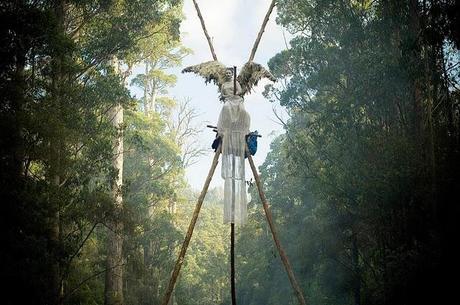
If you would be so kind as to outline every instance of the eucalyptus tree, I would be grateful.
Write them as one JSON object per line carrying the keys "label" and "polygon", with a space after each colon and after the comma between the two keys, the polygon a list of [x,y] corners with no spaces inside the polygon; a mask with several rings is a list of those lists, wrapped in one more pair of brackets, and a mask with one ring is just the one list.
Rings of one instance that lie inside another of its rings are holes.
{"label": "eucalyptus tree", "polygon": [[[110,204],[110,186],[118,174],[111,164],[112,156],[112,144],[118,133],[117,129],[112,127],[105,114],[116,105],[128,106],[132,101],[123,83],[126,76],[116,72],[111,65],[112,58],[116,57],[122,61],[135,51],[140,40],[149,37],[151,25],[160,22],[164,12],[173,6],[180,5],[178,1],[10,1],[2,2],[1,13],[9,22],[2,26],[2,53],[2,88],[8,92],[4,97],[6,103],[2,105],[2,116],[12,123],[10,129],[11,140],[4,136],[10,148],[2,152],[12,161],[2,162],[14,176],[14,183],[6,193],[20,186],[7,207],[10,216],[19,221],[13,225],[19,233],[10,233],[11,238],[17,237],[16,247],[7,255],[10,260],[18,253],[17,261],[28,262],[31,267],[38,266],[43,258],[48,263],[29,276],[15,275],[16,283],[23,283],[26,278],[37,284],[30,295],[23,295],[41,303],[54,304],[67,302],[76,295],[76,289],[86,281],[69,283],[69,273],[75,270],[73,263],[77,261],[83,247],[100,225],[117,218],[117,213]],[[29,239],[38,241],[41,249],[37,255],[23,251],[20,245],[29,245]],[[44,230],[27,229],[29,220],[34,219],[38,212],[41,216],[33,222],[38,226],[43,225]],[[171,27],[171,32],[177,33],[178,18]],[[13,266],[6,266],[9,274],[13,273]]]}
{"label": "eucalyptus tree", "polygon": [[[285,160],[293,166],[293,173],[310,181],[309,188],[315,199],[314,222],[323,233],[316,236],[323,245],[321,258],[341,262],[349,296],[347,302],[375,304],[415,303],[421,300],[419,286],[430,292],[422,297],[434,301],[438,299],[443,285],[449,286],[448,281],[438,282],[431,279],[440,278],[450,252],[449,240],[456,226],[447,214],[456,214],[452,199],[457,195],[450,190],[456,183],[454,168],[458,168],[456,139],[458,130],[453,114],[458,108],[458,79],[447,70],[456,70],[457,38],[453,26],[458,20],[458,13],[452,13],[458,4],[448,1],[296,1],[285,0],[278,3],[278,21],[294,34],[289,49],[276,55],[269,63],[272,72],[281,81],[266,92],[268,96],[286,106],[291,116],[285,124],[286,134],[283,147],[289,152]],[[319,260],[313,264],[318,268],[326,268],[326,260]],[[335,231],[333,243],[329,243],[326,233]],[[318,277],[306,277],[312,282],[322,279]]]}

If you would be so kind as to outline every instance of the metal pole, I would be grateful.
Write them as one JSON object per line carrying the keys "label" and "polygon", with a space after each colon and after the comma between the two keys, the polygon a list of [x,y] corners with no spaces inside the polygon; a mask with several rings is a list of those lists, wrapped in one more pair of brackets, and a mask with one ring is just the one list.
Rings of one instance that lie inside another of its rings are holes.
{"label": "metal pole", "polygon": [[236,89],[237,91],[236,82],[236,73],[237,69],[236,66],[233,66],[233,91],[234,95],[236,95]]}
{"label": "metal pole", "polygon": [[[231,257],[231,295],[232,305],[236,305],[236,299],[235,276],[235,261],[234,257],[235,249],[235,228],[234,224],[235,218],[235,160],[236,160],[234,152],[232,152],[232,202],[231,211],[232,215],[231,220],[232,220],[231,225],[231,247],[230,251]],[[233,66],[233,84],[234,82],[233,90],[235,96],[236,94],[236,66]]]}
{"label": "metal pole", "polygon": [[231,223],[231,295],[232,305],[236,305],[236,297],[235,278],[235,264],[234,255],[235,235],[235,228],[234,223]]}

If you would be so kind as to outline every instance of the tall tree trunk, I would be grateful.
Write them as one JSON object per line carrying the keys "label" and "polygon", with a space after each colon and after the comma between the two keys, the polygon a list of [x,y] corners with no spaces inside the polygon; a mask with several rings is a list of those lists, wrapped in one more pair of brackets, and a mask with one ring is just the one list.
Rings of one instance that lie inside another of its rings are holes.
{"label": "tall tree trunk", "polygon": [[[60,213],[61,205],[60,200],[57,196],[61,184],[62,168],[61,163],[62,155],[62,151],[64,140],[55,134],[51,136],[50,147],[50,171],[52,190],[50,200],[53,210],[49,225],[49,237],[54,255],[54,259],[51,265],[51,289],[53,298],[52,303],[57,305],[62,304],[63,289],[61,270],[62,270],[60,253],[59,249],[62,243],[61,238],[61,224]],[[64,63],[66,54],[60,52],[54,59],[54,73],[52,79],[52,98],[58,117],[61,117],[60,113],[62,96],[61,86],[65,78]],[[57,31],[65,36],[65,0],[55,0],[54,12],[57,22]]]}
{"label": "tall tree trunk", "polygon": [[155,84],[153,84],[149,101],[149,108],[152,113],[155,111],[155,106],[158,92]]}
{"label": "tall tree trunk", "polygon": [[435,141],[433,117],[433,110],[435,97],[437,90],[435,81],[433,78],[433,73],[437,73],[436,68],[436,53],[433,46],[426,46],[425,63],[425,83],[427,87],[427,95],[425,117],[424,121],[426,125],[425,127],[426,139],[427,161],[430,178],[430,193],[429,198],[434,219],[437,219],[436,188],[436,158]]}
{"label": "tall tree trunk", "polygon": [[359,262],[359,253],[357,237],[356,233],[353,233],[352,238],[352,263],[354,274],[354,278],[353,283],[354,281],[353,289],[354,305],[360,305],[361,303],[361,274]]}
{"label": "tall tree trunk", "polygon": [[[409,8],[410,24],[409,30],[413,43],[412,62],[412,66],[415,67],[413,73],[413,94],[414,102],[416,139],[420,148],[423,153],[424,168],[423,168],[430,180],[430,191],[427,192],[426,201],[430,206],[434,217],[436,214],[436,167],[435,146],[433,116],[434,84],[432,75],[436,72],[435,63],[431,62],[436,60],[436,55],[432,45],[422,39],[422,31],[427,27],[423,12],[418,0],[410,0]],[[426,4],[424,1],[423,6],[426,10]]]}
{"label": "tall tree trunk", "polygon": [[[168,205],[168,212],[172,215],[176,214],[176,202],[174,199],[170,199]],[[172,292],[168,305],[174,305],[176,301],[175,300],[175,294],[176,290],[175,288]],[[173,241],[172,244],[169,245],[170,248],[174,248],[175,244]],[[174,220],[175,219],[173,216],[173,225],[177,225],[176,224]]]}
{"label": "tall tree trunk", "polygon": [[149,85],[148,78],[149,67],[149,63],[146,59],[145,64],[145,70],[144,75],[145,73],[144,86],[144,95],[143,99],[144,105],[144,114],[147,115],[149,111],[149,108],[148,93],[149,88],[148,83]]}
{"label": "tall tree trunk", "polygon": [[[108,114],[113,126],[118,130],[118,134],[114,144],[112,164],[114,168],[117,172],[117,176],[112,185],[112,193],[114,201],[114,209],[115,213],[107,225],[109,230],[108,235],[106,269],[104,305],[119,305],[123,304],[123,257],[122,253],[123,237],[123,224],[120,216],[122,209],[122,191],[123,165],[123,134],[121,129],[123,122],[123,109],[121,105],[115,105]],[[115,58],[115,70],[118,71],[118,64]]]}
{"label": "tall tree trunk", "polygon": [[419,14],[418,12],[419,8],[417,0],[409,0],[409,34],[411,39],[412,45],[412,52],[407,56],[410,56],[412,61],[412,66],[414,67],[412,83],[413,101],[413,107],[414,111],[413,124],[414,134],[419,141],[422,133],[422,83],[421,74],[419,68],[421,64],[420,41],[419,42],[420,26]]}

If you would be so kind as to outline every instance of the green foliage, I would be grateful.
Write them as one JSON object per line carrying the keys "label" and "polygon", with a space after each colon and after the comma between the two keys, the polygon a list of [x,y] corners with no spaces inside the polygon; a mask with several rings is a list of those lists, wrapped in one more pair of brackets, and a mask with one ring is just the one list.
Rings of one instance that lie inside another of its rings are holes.
{"label": "green foliage", "polygon": [[[206,200],[200,213],[193,237],[189,247],[181,275],[178,282],[175,294],[176,300],[178,304],[198,304],[207,305],[228,303],[230,298],[229,261],[229,249],[230,225],[223,225],[223,206],[217,202],[212,197]],[[178,224],[184,233],[186,232],[194,209],[194,200],[193,200],[189,203],[182,204],[178,209],[177,216],[180,221]],[[193,199],[197,198],[197,196],[192,196]]]}
{"label": "green foliage", "polygon": [[[274,75],[281,80],[281,85],[268,87],[265,95],[287,107],[291,118],[285,124],[286,133],[272,152],[277,157],[267,159],[261,170],[275,214],[280,203],[283,208],[278,217],[281,226],[296,224],[305,231],[296,232],[286,228],[290,244],[299,245],[290,251],[295,265],[298,251],[302,253],[299,273],[308,299],[315,304],[415,304],[423,300],[437,301],[448,281],[437,281],[444,276],[445,258],[450,257],[449,241],[456,227],[443,211],[457,214],[452,200],[454,193],[446,194],[446,184],[457,185],[455,170],[446,169],[447,163],[458,169],[457,144],[452,143],[459,129],[447,123],[458,103],[456,89],[446,84],[459,81],[445,72],[446,59],[451,56],[446,48],[454,38],[449,33],[449,25],[440,21],[447,12],[439,1],[431,1],[425,6],[418,6],[418,1],[280,1],[278,21],[295,34],[289,49],[278,54],[270,60],[269,65]],[[266,289],[270,292],[267,300],[280,298],[277,291]],[[429,292],[420,296],[420,287]]]}
{"label": "green foliage", "polygon": [[[459,11],[457,1],[399,1],[279,0],[277,21],[294,35],[289,48],[274,56],[268,64],[278,83],[266,87],[265,96],[285,106],[289,114],[284,134],[276,139],[260,171],[280,237],[309,304],[397,304],[442,303],[456,292],[453,278],[459,261],[453,248],[458,232],[459,142]],[[179,43],[182,1],[168,0],[3,1],[0,5],[0,91],[0,182],[2,243],[7,249],[0,251],[1,273],[6,279],[1,304],[103,304],[108,235],[107,224],[114,220],[123,223],[124,304],[160,304],[192,212],[196,194],[186,188],[183,167],[201,152],[187,145],[187,136],[197,134],[191,123],[197,113],[167,96],[168,89],[177,79],[166,70],[177,65],[190,51]],[[174,296],[177,304],[229,304],[229,227],[222,224],[222,190],[210,190],[198,222]],[[237,300],[239,304],[297,304],[273,242],[254,186],[250,188],[249,224],[237,233]],[[114,143],[122,134],[124,143],[123,209],[114,208],[112,185],[119,173],[112,165]],[[133,77],[131,83],[145,92],[141,98],[134,99],[127,88],[128,79],[135,65],[145,67],[144,72]],[[115,128],[107,114],[117,104],[122,106],[126,117],[123,126]]]}
{"label": "green foliage", "polygon": [[[112,166],[113,144],[120,131],[113,127],[106,113],[117,104],[131,110],[138,103],[130,97],[125,81],[131,67],[139,61],[140,42],[151,36],[153,29],[165,25],[162,33],[177,41],[180,15],[170,13],[179,10],[179,1],[127,1],[9,1],[1,3],[1,18],[8,21],[1,26],[1,87],[2,91],[1,116],[2,131],[1,194],[7,203],[2,209],[2,226],[9,249],[2,253],[2,273],[11,278],[4,300],[5,304],[27,303],[38,304],[101,304],[103,299],[105,264],[105,224],[109,219],[122,218],[126,220],[126,234],[131,234],[136,213],[144,213],[146,208],[142,201],[137,203],[145,208],[143,212],[128,200],[123,216],[113,209],[111,185],[118,173]],[[133,157],[143,158],[153,154],[161,161],[146,169],[127,160],[128,169],[138,170],[150,176],[148,190],[163,200],[172,188],[168,185],[179,178],[163,177],[165,171],[171,164],[175,177],[181,174],[179,148],[166,137],[164,118],[155,117],[151,122],[134,113],[128,115],[127,143],[131,145],[138,137],[137,150],[143,152]],[[24,287],[28,293],[14,294],[16,287]],[[120,71],[119,66],[122,61],[127,63],[128,71]],[[129,194],[127,198],[144,198],[146,194]],[[141,149],[141,145],[153,145],[153,150]],[[146,131],[153,126],[152,133]],[[139,188],[139,193],[146,190]]]}

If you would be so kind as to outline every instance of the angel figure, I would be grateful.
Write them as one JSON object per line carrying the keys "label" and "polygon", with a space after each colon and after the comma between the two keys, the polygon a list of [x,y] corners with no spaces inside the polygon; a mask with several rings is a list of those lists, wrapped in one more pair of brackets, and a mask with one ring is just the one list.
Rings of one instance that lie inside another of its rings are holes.
{"label": "angel figure", "polygon": [[234,68],[228,68],[216,60],[185,68],[182,72],[193,72],[205,78],[206,83],[212,82],[218,86],[220,94],[220,99],[224,103],[218,119],[217,127],[218,135],[222,140],[222,166],[221,175],[224,180],[224,223],[233,223],[239,225],[245,224],[247,220],[247,200],[245,184],[245,163],[246,137],[249,133],[250,125],[250,114],[245,110],[243,97],[264,77],[274,81],[276,80],[271,74],[259,64],[250,61],[244,65],[239,75],[235,79]]}

